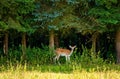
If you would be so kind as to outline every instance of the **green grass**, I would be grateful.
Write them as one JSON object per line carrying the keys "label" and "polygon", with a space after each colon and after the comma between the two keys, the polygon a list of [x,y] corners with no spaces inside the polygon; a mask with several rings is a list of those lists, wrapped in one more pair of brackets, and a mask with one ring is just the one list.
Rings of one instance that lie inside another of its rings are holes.
{"label": "green grass", "polygon": [[8,68],[4,68],[7,69],[0,72],[0,79],[119,79],[120,77],[120,70],[119,72],[120,68],[119,65],[105,65],[101,67],[97,66],[96,68],[94,65],[94,68],[89,66],[88,68],[83,67],[80,65],[67,64],[59,65],[39,65],[35,67],[31,66],[31,67],[27,65],[23,65],[25,66],[18,64],[20,65],[14,66],[9,66]]}

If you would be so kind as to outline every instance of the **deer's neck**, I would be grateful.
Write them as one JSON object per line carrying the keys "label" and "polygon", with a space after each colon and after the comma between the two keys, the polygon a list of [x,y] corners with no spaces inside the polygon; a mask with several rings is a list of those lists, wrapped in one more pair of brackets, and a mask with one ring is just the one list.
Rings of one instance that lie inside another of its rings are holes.
{"label": "deer's neck", "polygon": [[72,54],[74,49],[71,49],[71,51],[69,55],[70,57]]}

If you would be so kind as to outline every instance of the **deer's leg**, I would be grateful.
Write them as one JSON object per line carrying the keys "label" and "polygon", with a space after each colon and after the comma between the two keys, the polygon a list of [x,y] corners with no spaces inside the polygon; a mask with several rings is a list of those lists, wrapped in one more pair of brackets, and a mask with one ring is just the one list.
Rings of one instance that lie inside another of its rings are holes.
{"label": "deer's leg", "polygon": [[54,61],[56,63],[57,56],[55,56]]}
{"label": "deer's leg", "polygon": [[56,55],[54,59],[55,64],[57,59],[58,64],[60,62],[58,61],[60,57],[60,55]]}
{"label": "deer's leg", "polygon": [[70,63],[70,56],[68,56],[68,60]]}
{"label": "deer's leg", "polygon": [[61,55],[57,55],[57,62],[59,60],[60,56]]}
{"label": "deer's leg", "polygon": [[59,60],[60,56],[59,54],[57,57],[58,64],[60,65],[60,64]]}
{"label": "deer's leg", "polygon": [[65,55],[66,61],[67,62],[68,61],[68,57],[66,56]]}

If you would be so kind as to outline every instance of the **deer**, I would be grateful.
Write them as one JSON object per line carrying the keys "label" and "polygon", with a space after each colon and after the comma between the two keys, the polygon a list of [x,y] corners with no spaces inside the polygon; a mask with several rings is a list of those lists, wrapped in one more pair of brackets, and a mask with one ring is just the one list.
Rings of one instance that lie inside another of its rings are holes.
{"label": "deer", "polygon": [[71,48],[71,50],[67,49],[60,48],[56,48],[55,53],[56,55],[54,59],[54,60],[56,64],[56,59],[58,61],[60,57],[61,56],[65,56],[66,60],[66,62],[69,61],[70,63],[70,56],[71,56],[73,52],[76,47],[77,46],[71,46],[70,44],[69,48]]}

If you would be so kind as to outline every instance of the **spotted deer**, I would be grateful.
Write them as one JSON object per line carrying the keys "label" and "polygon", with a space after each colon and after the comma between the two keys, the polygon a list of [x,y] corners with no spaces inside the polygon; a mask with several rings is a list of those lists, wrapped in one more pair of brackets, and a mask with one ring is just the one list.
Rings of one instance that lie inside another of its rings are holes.
{"label": "spotted deer", "polygon": [[67,62],[68,60],[70,63],[70,57],[72,54],[74,50],[74,48],[77,46],[68,46],[72,49],[70,51],[69,49],[57,48],[55,51],[56,55],[54,59],[55,63],[57,59],[57,61],[58,61],[60,57],[61,56],[65,56]]}

